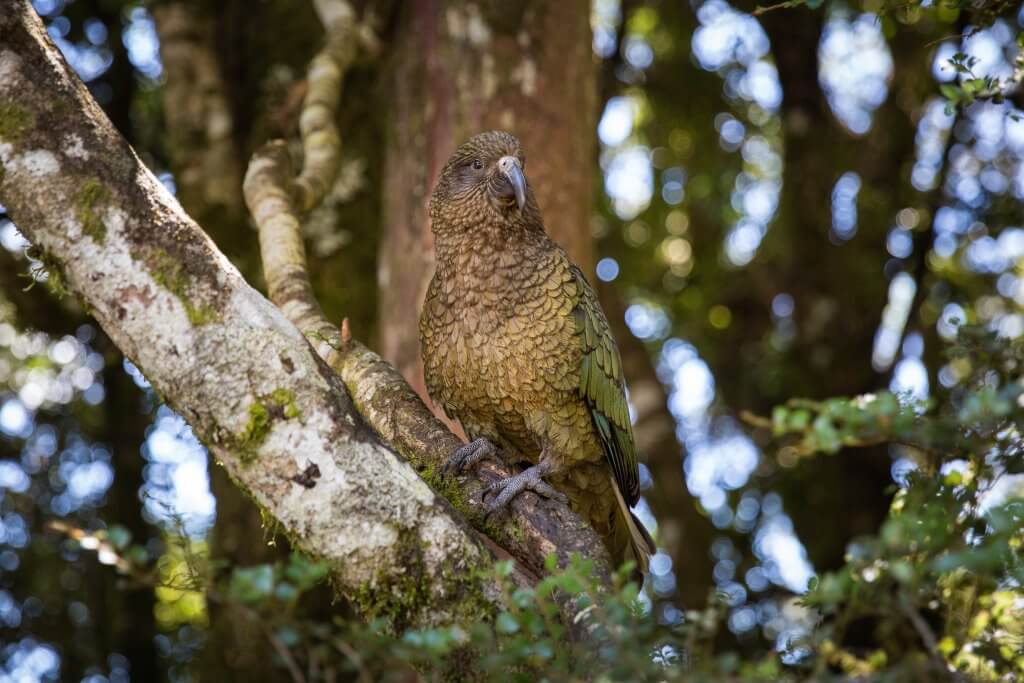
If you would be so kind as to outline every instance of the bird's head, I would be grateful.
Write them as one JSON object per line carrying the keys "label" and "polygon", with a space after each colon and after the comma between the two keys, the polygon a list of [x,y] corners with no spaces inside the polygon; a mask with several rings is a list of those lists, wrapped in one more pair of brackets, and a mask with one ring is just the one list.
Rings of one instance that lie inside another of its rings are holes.
{"label": "bird's head", "polygon": [[443,169],[430,201],[430,213],[435,229],[468,229],[484,220],[512,225],[539,224],[539,211],[524,171],[525,158],[517,138],[507,132],[493,131],[476,135],[461,145],[449,159]]}

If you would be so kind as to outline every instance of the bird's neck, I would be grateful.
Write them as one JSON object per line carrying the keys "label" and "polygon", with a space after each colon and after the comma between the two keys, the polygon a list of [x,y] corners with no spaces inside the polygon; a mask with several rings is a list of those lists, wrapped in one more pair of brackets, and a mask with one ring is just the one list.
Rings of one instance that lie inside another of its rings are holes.
{"label": "bird's neck", "polygon": [[440,279],[457,281],[464,291],[474,289],[484,283],[490,289],[516,291],[524,288],[524,282],[539,264],[557,256],[558,247],[548,238],[541,225],[520,225],[483,222],[472,229],[457,232],[438,231],[435,236],[435,247],[437,259],[437,275]]}
{"label": "bird's neck", "polygon": [[472,256],[479,257],[471,260],[480,264],[495,259],[502,260],[504,255],[519,258],[535,256],[550,250],[557,248],[544,231],[543,224],[538,221],[498,221],[483,219],[468,225],[462,225],[449,229],[435,230],[435,248],[438,262],[463,261]]}

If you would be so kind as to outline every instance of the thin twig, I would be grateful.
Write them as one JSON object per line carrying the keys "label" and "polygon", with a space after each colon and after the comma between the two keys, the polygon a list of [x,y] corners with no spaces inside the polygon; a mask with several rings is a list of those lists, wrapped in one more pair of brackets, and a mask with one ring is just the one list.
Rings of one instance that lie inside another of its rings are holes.
{"label": "thin twig", "polygon": [[757,6],[751,13],[752,16],[757,17],[769,12],[780,9],[793,8],[805,3],[800,0],[785,0],[787,1],[767,6]]}
{"label": "thin twig", "polygon": [[271,628],[261,623],[262,630],[276,652],[283,661],[294,683],[306,683],[306,679],[288,649],[273,632]]}
{"label": "thin twig", "polygon": [[358,669],[357,680],[361,683],[372,683],[372,678],[364,665],[361,655],[345,641],[339,638],[336,638],[331,641],[335,648],[352,662]]}

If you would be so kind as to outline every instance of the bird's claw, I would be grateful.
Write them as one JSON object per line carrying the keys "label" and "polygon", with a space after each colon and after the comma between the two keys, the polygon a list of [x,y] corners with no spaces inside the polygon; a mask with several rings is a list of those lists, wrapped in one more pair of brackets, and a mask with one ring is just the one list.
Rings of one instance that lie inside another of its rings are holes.
{"label": "bird's claw", "polygon": [[[542,463],[531,467],[518,474],[497,481],[488,486],[481,495],[481,500],[485,502],[488,516],[507,506],[512,499],[524,490],[530,490],[543,497],[555,500],[567,504],[569,498],[541,478],[549,469]],[[487,504],[486,499],[489,494],[496,494],[492,501]]]}
{"label": "bird's claw", "polygon": [[485,438],[478,438],[456,449],[449,457],[442,469],[442,476],[446,478],[451,470],[456,474],[461,474],[467,469],[475,465],[481,460],[496,453],[495,445]]}

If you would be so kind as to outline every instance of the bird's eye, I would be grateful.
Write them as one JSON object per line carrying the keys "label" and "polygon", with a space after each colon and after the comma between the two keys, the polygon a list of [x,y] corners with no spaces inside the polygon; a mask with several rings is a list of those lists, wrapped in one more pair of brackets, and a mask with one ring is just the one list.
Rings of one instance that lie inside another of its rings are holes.
{"label": "bird's eye", "polygon": [[474,159],[472,163],[472,168],[476,170],[480,170],[483,168],[483,164],[481,160],[479,159]]}

